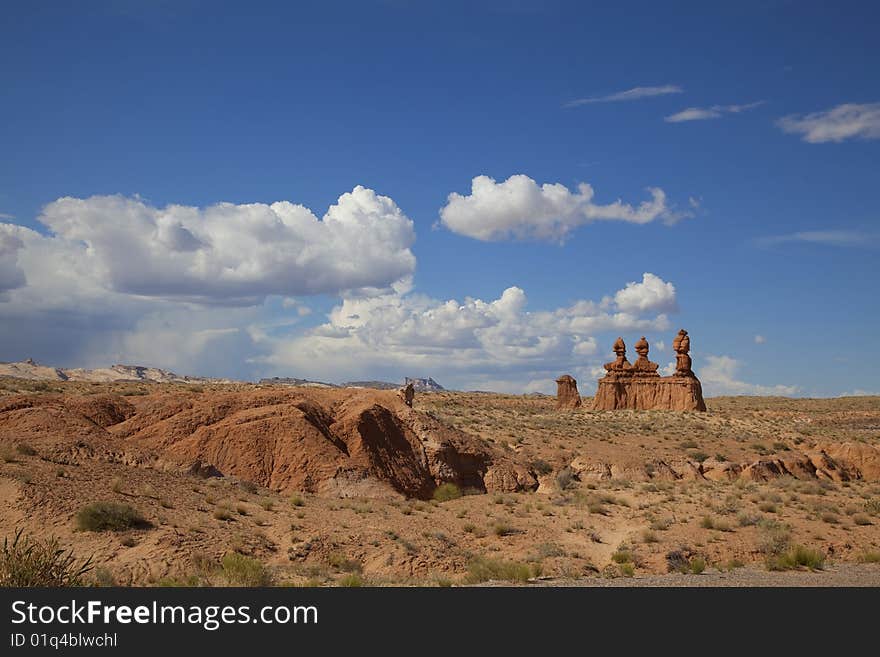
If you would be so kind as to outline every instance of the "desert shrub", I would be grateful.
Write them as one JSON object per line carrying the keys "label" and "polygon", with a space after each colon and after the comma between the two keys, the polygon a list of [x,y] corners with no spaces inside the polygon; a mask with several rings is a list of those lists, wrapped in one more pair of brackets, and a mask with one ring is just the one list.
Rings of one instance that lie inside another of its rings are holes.
{"label": "desert shrub", "polygon": [[453,483],[449,482],[441,485],[436,488],[433,493],[433,499],[439,502],[444,502],[459,498],[462,494],[458,486]]}
{"label": "desert shrub", "polygon": [[76,521],[77,529],[84,531],[120,531],[135,528],[149,527],[150,523],[143,517],[139,511],[128,505],[114,502],[95,502],[84,507],[76,514]]}
{"label": "desert shrub", "polygon": [[267,586],[271,583],[271,574],[260,561],[235,552],[225,554],[221,562],[221,573],[230,584],[240,586],[254,587]]}
{"label": "desert shrub", "polygon": [[359,572],[362,570],[362,566],[360,562],[356,560],[350,559],[344,555],[335,552],[328,557],[328,563],[333,567],[346,572]]}
{"label": "desert shrub", "polygon": [[760,552],[767,556],[771,556],[778,555],[784,552],[789,548],[791,541],[791,531],[789,527],[778,522],[774,521],[763,521],[759,523],[760,531],[760,535],[757,547]]}
{"label": "desert shrub", "polygon": [[7,463],[15,463],[17,458],[17,451],[13,449],[11,445],[0,445],[0,460],[1,460]]}
{"label": "desert shrub", "polygon": [[691,458],[699,463],[701,463],[709,458],[709,455],[706,453],[701,451],[697,451],[689,454]]}
{"label": "desert shrub", "polygon": [[668,530],[673,523],[672,518],[665,518],[661,519],[656,519],[651,522],[650,527],[651,530],[659,531],[663,531]]}
{"label": "desert shrub", "polygon": [[627,562],[628,563],[619,564],[619,570],[621,574],[626,577],[633,577],[635,572],[635,568],[634,564]]}
{"label": "desert shrub", "polygon": [[214,510],[213,517],[218,520],[227,521],[232,519],[232,515],[228,508],[221,507]]}
{"label": "desert shrub", "polygon": [[633,561],[633,557],[632,553],[628,550],[619,550],[611,555],[612,560],[617,564],[632,563]]}
{"label": "desert shrub", "polygon": [[243,480],[239,482],[239,487],[246,492],[252,494],[256,494],[258,491],[258,486],[254,482]]}
{"label": "desert shrub", "polygon": [[865,514],[861,513],[857,513],[853,516],[853,520],[856,525],[865,526],[872,524],[871,519]]}
{"label": "desert shrub", "polygon": [[671,551],[666,554],[667,568],[669,572],[700,574],[705,570],[707,564],[704,558],[700,556],[692,556],[692,551],[686,547],[680,549]]}
{"label": "desert shrub", "polygon": [[94,570],[93,577],[93,585],[99,587],[113,587],[117,585],[115,578],[110,570],[103,566],[99,566]]}
{"label": "desert shrub", "polygon": [[864,563],[880,563],[880,551],[867,551],[858,556],[859,562]]}
{"label": "desert shrub", "polygon": [[361,576],[356,573],[349,573],[341,577],[338,581],[338,586],[343,587],[363,587],[365,583]]}
{"label": "desert shrub", "polygon": [[558,489],[564,491],[574,486],[576,478],[572,469],[567,466],[558,472],[555,478]]}
{"label": "desert shrub", "polygon": [[767,569],[776,571],[783,570],[788,570],[805,567],[811,570],[821,570],[824,565],[824,555],[821,551],[797,545],[781,553],[767,557]]}
{"label": "desert shrub", "polygon": [[542,559],[552,557],[558,557],[565,556],[565,551],[562,547],[555,543],[548,543],[540,543],[536,549],[538,559]]}
{"label": "desert shrub", "polygon": [[723,532],[732,532],[733,528],[729,522],[723,519],[714,518],[710,516],[705,516],[701,522],[701,527]]}
{"label": "desert shrub", "polygon": [[517,532],[518,531],[506,523],[500,522],[493,527],[493,531],[497,537],[501,537],[508,536]]}
{"label": "desert shrub", "polygon": [[4,538],[0,559],[0,587],[51,587],[82,586],[84,576],[93,568],[91,557],[81,563],[72,552],[61,549],[56,538],[38,540],[26,535],[19,528],[11,540]]}
{"label": "desert shrub", "polygon": [[292,506],[297,507],[303,506],[305,502],[299,493],[294,493],[291,497],[290,501]]}
{"label": "desert shrub", "polygon": [[546,475],[552,473],[553,467],[548,462],[542,459],[534,459],[530,464],[533,471],[538,475]]}
{"label": "desert shrub", "polygon": [[274,509],[274,503],[271,499],[265,498],[260,501],[260,505],[265,511],[270,512]]}
{"label": "desert shrub", "polygon": [[37,455],[37,450],[31,446],[27,444],[23,443],[16,444],[16,449],[18,453],[24,456],[33,456]]}
{"label": "desert shrub", "polygon": [[650,530],[645,530],[642,534],[642,541],[645,543],[655,543],[659,542],[659,538],[657,537],[656,533]]}
{"label": "desert shrub", "polygon": [[507,561],[483,556],[479,556],[472,559],[468,564],[465,582],[473,584],[493,580],[524,582],[536,575],[537,571],[530,565],[518,562]]}
{"label": "desert shrub", "polygon": [[704,558],[699,556],[694,556],[696,557],[691,558],[689,564],[689,569],[692,574],[700,574],[704,572],[706,567],[706,562]]}

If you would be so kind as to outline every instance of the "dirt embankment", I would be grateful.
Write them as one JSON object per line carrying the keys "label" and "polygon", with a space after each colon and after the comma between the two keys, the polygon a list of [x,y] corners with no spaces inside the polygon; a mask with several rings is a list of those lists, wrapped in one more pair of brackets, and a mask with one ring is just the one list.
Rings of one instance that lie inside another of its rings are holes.
{"label": "dirt embankment", "polygon": [[351,390],[258,389],[247,391],[197,393],[166,392],[134,397],[110,395],[17,395],[4,397],[0,403],[0,441],[32,443],[45,457],[60,463],[74,463],[90,458],[167,470],[189,471],[206,475],[232,475],[278,492],[291,490],[330,493],[344,497],[384,495],[392,491],[410,497],[429,498],[437,486],[447,482],[481,491],[516,491],[536,488],[537,480],[522,461],[462,431],[446,426],[429,414],[411,409],[391,391]]}

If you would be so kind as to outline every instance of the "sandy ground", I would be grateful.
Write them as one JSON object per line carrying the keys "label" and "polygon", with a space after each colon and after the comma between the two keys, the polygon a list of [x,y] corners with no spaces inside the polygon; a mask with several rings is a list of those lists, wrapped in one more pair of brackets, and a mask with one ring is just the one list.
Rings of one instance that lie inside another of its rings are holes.
{"label": "sandy ground", "polygon": [[[85,459],[69,464],[54,463],[34,454],[5,451],[10,460],[0,459],[0,536],[10,536],[18,527],[37,537],[56,536],[79,556],[93,556],[100,567],[100,582],[128,585],[171,583],[224,584],[214,571],[225,555],[236,552],[262,563],[277,584],[334,586],[347,582],[381,585],[450,585],[503,577],[518,581],[542,575],[541,586],[880,586],[880,571],[874,561],[880,560],[880,480],[798,480],[787,476],[766,481],[649,480],[621,477],[597,480],[560,476],[572,462],[588,460],[637,465],[653,460],[716,457],[739,461],[792,453],[830,440],[880,445],[880,397],[792,401],[779,398],[723,398],[707,400],[709,413],[555,411],[552,398],[442,392],[417,396],[415,407],[516,455],[543,472],[537,492],[471,495],[443,502],[399,498],[340,498],[255,487],[233,477],[207,479],[130,464]],[[134,506],[152,525],[120,532],[76,531],[75,516],[84,505],[97,501],[113,501]],[[767,572],[767,559],[798,544],[825,558],[825,571]],[[130,394],[146,400],[159,386],[53,383],[48,392]],[[706,562],[707,570],[701,575],[668,575],[668,555],[674,551]],[[4,381],[6,395],[24,391]],[[213,394],[207,385],[191,394]],[[474,564],[487,566],[482,575]]]}

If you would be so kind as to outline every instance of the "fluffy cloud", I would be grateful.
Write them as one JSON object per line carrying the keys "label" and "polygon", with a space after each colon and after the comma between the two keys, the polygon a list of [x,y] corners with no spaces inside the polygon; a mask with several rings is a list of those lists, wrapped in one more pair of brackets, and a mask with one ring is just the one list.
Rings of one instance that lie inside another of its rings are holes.
{"label": "fluffy cloud", "polygon": [[21,287],[22,281],[10,275],[7,252],[18,250],[18,267],[24,267],[27,283],[38,282],[62,263],[78,262],[78,266],[66,273],[88,279],[79,283],[109,291],[149,298],[189,300],[204,304],[255,305],[269,295],[337,294],[345,290],[369,287],[384,288],[414,272],[415,257],[410,249],[415,237],[412,223],[391,199],[359,186],[340,197],[320,220],[306,207],[285,201],[269,205],[260,203],[238,205],[223,203],[204,208],[170,205],[163,208],[152,207],[137,197],[98,196],[85,199],[61,198],[45,207],[39,221],[52,232],[47,236],[12,224],[0,224],[0,284]]}
{"label": "fluffy cloud", "polygon": [[880,138],[880,103],[856,104],[840,104],[830,110],[800,115],[789,115],[778,120],[778,125],[784,132],[801,135],[803,140],[810,143],[839,142],[849,139],[859,139],[868,140]]}
{"label": "fluffy cloud", "polygon": [[25,245],[20,237],[13,231],[4,231],[0,228],[0,300],[2,300],[5,292],[22,286],[26,283],[25,274],[17,264],[18,251]]}
{"label": "fluffy cloud", "polygon": [[624,289],[618,291],[615,295],[614,300],[620,311],[632,313],[657,312],[673,312],[677,310],[676,293],[674,285],[651,273],[645,272],[641,282],[629,282]]}
{"label": "fluffy cloud", "polygon": [[601,96],[597,96],[577,99],[564,103],[563,108],[568,108],[597,103],[630,101],[665,95],[682,93],[683,89],[677,85],[663,85],[661,86],[642,86],[623,91]]}
{"label": "fluffy cloud", "polygon": [[764,104],[764,101],[758,101],[747,104],[731,105],[715,105],[703,108],[695,107],[688,108],[664,118],[665,122],[675,123],[699,120],[717,119],[722,117],[727,114],[734,114],[743,112],[754,108]]}
{"label": "fluffy cloud", "polygon": [[539,185],[527,175],[517,174],[500,183],[485,175],[473,177],[470,195],[450,194],[447,203],[440,211],[441,223],[453,232],[484,241],[495,241],[509,239],[562,240],[576,227],[598,220],[612,220],[643,224],[659,219],[671,222],[688,215],[674,211],[668,206],[664,190],[657,188],[648,188],[652,198],[635,207],[619,201],[605,205],[594,204],[594,189],[584,182],[573,192],[560,183]]}
{"label": "fluffy cloud", "polygon": [[766,342],[766,338],[762,335],[759,334],[754,336],[754,340],[755,344],[765,344]]}
{"label": "fluffy cloud", "polygon": [[796,386],[777,385],[769,386],[750,383],[737,379],[737,375],[742,365],[740,361],[725,355],[706,355],[704,363],[698,366],[695,362],[695,368],[702,382],[704,390],[708,396],[729,395],[767,395],[790,396],[796,394],[800,389]]}
{"label": "fluffy cloud", "polygon": [[[642,283],[635,283],[597,303],[585,300],[558,309],[529,312],[525,291],[517,287],[507,288],[495,301],[470,298],[442,301],[407,292],[365,297],[346,297],[328,316],[327,322],[296,337],[275,339],[255,331],[253,338],[271,353],[257,360],[278,371],[297,371],[302,376],[332,378],[380,376],[396,380],[407,374],[430,374],[450,386],[510,391],[553,390],[553,379],[565,370],[590,379],[599,351],[596,333],[646,332],[668,330],[670,324],[662,311],[675,306],[675,288],[652,274],[645,274]],[[623,306],[614,300],[621,297]]]}

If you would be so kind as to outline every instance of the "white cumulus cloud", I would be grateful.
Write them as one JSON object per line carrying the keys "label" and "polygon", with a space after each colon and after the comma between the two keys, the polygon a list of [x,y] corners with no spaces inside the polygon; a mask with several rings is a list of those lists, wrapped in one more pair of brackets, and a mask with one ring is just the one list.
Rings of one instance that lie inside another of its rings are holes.
{"label": "white cumulus cloud", "polygon": [[799,115],[789,115],[778,120],[777,124],[784,132],[801,135],[802,140],[810,143],[841,142],[848,139],[872,140],[880,138],[880,103],[872,103],[860,104],[848,103],[839,105],[829,110]]}
{"label": "white cumulus cloud", "polygon": [[[410,248],[414,241],[413,224],[391,199],[359,186],[341,196],[320,221],[307,207],[289,202],[240,204],[222,203],[203,208],[174,205],[156,208],[139,199],[120,196],[97,196],[84,199],[64,197],[46,206],[39,220],[51,232],[47,236],[12,224],[0,224],[0,258],[11,248],[9,240],[19,240],[18,262],[25,265],[25,279],[37,281],[62,260],[76,260],[82,265],[67,274],[88,277],[88,284],[116,292],[150,298],[190,300],[205,304],[255,305],[268,295],[336,294],[345,290],[368,287],[386,287],[412,274],[416,260]],[[6,268],[0,263],[0,277],[10,278]]]}
{"label": "white cumulus cloud", "polygon": [[648,273],[643,280],[656,280],[665,293],[662,300],[655,298],[642,305],[624,296],[625,309],[616,304],[614,294],[599,303],[585,300],[552,310],[529,311],[526,292],[517,286],[507,288],[497,299],[438,300],[410,292],[346,298],[328,314],[328,321],[300,335],[275,339],[264,333],[255,332],[252,337],[269,352],[257,360],[279,372],[294,371],[305,377],[354,378],[367,374],[397,380],[403,376],[428,373],[447,385],[471,389],[500,389],[498,381],[506,381],[504,391],[535,389],[534,381],[545,381],[545,391],[553,391],[555,377],[566,370],[583,378],[589,387],[593,369],[601,362],[596,334],[602,332],[647,332],[669,330],[669,321],[662,310],[674,307],[674,287]]}
{"label": "white cumulus cloud", "polygon": [[651,198],[636,206],[617,201],[604,205],[594,203],[594,190],[589,184],[581,183],[574,192],[559,183],[537,184],[535,180],[523,174],[517,174],[500,183],[485,175],[473,177],[470,195],[462,195],[454,192],[449,195],[447,204],[440,210],[441,224],[453,232],[484,241],[496,241],[508,239],[561,241],[576,227],[595,221],[608,220],[644,224],[659,219],[671,222],[691,214],[677,212],[668,206],[665,192],[658,188],[648,188]]}
{"label": "white cumulus cloud", "polygon": [[629,282],[624,289],[618,291],[614,298],[617,307],[624,312],[636,313],[651,312],[673,312],[677,310],[676,293],[674,285],[651,273],[645,272],[641,282]]}

